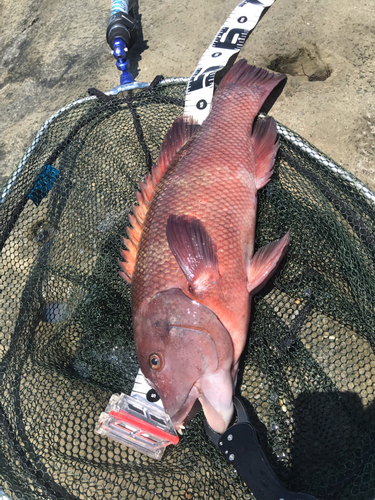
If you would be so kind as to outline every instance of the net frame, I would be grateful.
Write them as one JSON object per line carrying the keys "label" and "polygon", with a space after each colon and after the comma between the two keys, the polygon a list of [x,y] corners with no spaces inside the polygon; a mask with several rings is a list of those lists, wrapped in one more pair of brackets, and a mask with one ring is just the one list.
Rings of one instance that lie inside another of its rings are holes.
{"label": "net frame", "polygon": [[[339,176],[342,181],[351,187],[355,191],[360,193],[372,207],[374,204],[374,195],[359,181],[316,149],[306,141],[297,135],[281,125],[277,124],[280,135],[288,142],[293,144],[302,155],[307,156],[332,171],[333,175]],[[44,124],[5,188],[5,195],[2,199],[3,204],[7,201],[8,197],[16,185],[22,174],[28,162],[33,155],[38,153],[38,148],[43,140],[48,134],[51,127],[60,117],[72,109],[76,107],[84,106],[88,103],[98,101],[98,97],[91,96],[75,100],[60,110]],[[75,496],[65,490],[60,488],[55,489],[55,484],[46,472],[40,472],[43,477],[42,482],[36,481],[38,488],[27,486],[27,481],[19,475],[19,482],[15,489],[14,484],[11,488],[7,487],[7,491],[11,491],[15,498],[21,498],[25,497],[35,498],[35,494],[41,498],[72,498]],[[32,476],[33,472],[33,464],[35,467],[35,459],[30,461],[30,451],[21,448],[14,450],[15,462],[22,465],[22,469],[28,473],[26,475]],[[280,465],[283,461],[282,450],[280,454],[274,462],[274,466],[286,483],[293,485],[293,479],[288,474]],[[250,494],[237,478],[235,482],[237,489],[232,489],[228,486],[234,498],[250,498]],[[189,436],[193,446],[196,441],[202,439],[199,428],[202,422],[200,417],[192,425],[192,429]],[[161,87],[171,85],[185,85],[188,79],[170,79],[161,83]],[[203,491],[196,483],[191,492],[186,485],[186,498],[195,497]],[[295,342],[290,337],[284,340],[284,345],[280,347],[280,351],[285,354]],[[140,498],[147,498],[148,491],[144,489],[138,493],[137,490],[128,491],[127,495],[130,499],[132,494]],[[270,441],[274,451],[283,448],[280,444],[284,439],[276,439],[275,437]],[[272,182],[269,187],[262,193],[263,201],[269,196],[273,195],[272,190],[276,188]],[[312,313],[312,309],[305,309],[298,307],[300,318],[305,315],[305,318]],[[223,467],[223,463],[216,457],[210,465],[215,467],[219,470]],[[218,492],[219,496],[226,497],[227,493],[224,487],[219,487]],[[267,234],[257,239],[257,246],[261,246],[262,238],[266,238],[270,235]],[[340,200],[332,200],[336,205],[336,210],[340,211]],[[330,491],[324,498],[334,498],[334,492]],[[353,224],[357,224],[354,213],[350,215]],[[263,299],[267,303],[267,296],[263,296],[258,303],[258,307]],[[281,405],[281,412],[285,413],[283,406],[289,411],[286,404]],[[363,498],[358,492],[351,498]],[[297,490],[300,485],[297,480],[294,485]],[[29,288],[35,285],[32,279],[29,284]],[[138,478],[141,478],[141,466],[138,471]],[[42,228],[44,232],[50,231],[50,228]],[[208,481],[209,488],[212,486],[212,481]],[[246,392],[250,389],[246,385],[244,391]],[[183,475],[183,467],[178,471]],[[365,446],[363,453],[368,453]],[[203,472],[198,473],[203,477]],[[28,185],[32,185],[32,179]],[[254,393],[254,398],[258,393]],[[248,393],[248,398],[252,395]],[[173,497],[172,493],[168,497]],[[298,320],[295,324],[298,326]],[[372,441],[370,437],[370,446]],[[16,492],[19,487],[19,493]],[[214,455],[212,448],[211,453]],[[256,402],[255,398],[252,402]],[[42,466],[40,471],[43,471]]]}

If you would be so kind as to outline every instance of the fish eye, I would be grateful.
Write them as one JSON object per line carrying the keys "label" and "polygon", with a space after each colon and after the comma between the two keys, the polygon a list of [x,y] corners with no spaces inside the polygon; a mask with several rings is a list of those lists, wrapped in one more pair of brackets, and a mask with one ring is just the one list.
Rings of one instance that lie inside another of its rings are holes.
{"label": "fish eye", "polygon": [[151,368],[156,371],[160,371],[163,367],[162,359],[160,355],[156,353],[154,353],[150,355],[149,359],[149,363]]}

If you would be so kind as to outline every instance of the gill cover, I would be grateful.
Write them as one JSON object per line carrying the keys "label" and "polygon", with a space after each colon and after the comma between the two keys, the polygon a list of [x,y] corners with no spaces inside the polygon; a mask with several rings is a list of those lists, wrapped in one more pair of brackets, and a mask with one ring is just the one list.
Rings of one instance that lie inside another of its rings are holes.
{"label": "gill cover", "polygon": [[[145,305],[139,309],[133,320],[137,353],[142,372],[161,397],[165,408],[176,426],[181,425],[197,398],[203,397],[204,387],[211,385],[207,381],[217,377],[221,381],[224,373],[230,374],[233,360],[233,347],[231,339],[227,331],[215,314],[207,307],[187,297],[181,290],[176,288],[158,293]],[[225,398],[231,406],[232,396],[232,387],[230,382],[229,393],[226,387],[216,387],[217,394],[210,396],[212,406],[220,402],[222,390],[226,391]]]}

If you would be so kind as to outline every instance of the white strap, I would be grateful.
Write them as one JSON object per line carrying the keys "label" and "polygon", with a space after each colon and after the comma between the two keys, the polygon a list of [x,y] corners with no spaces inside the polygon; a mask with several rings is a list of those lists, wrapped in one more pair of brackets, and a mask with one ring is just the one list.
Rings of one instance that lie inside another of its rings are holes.
{"label": "white strap", "polygon": [[220,29],[212,42],[201,58],[197,67],[190,78],[187,88],[184,114],[191,116],[200,124],[205,120],[209,113],[213,96],[214,84],[214,79],[216,72],[225,67],[230,57],[239,52],[243,45],[250,31],[254,29],[260,18],[264,9],[272,5],[275,0],[243,0],[232,12]]}

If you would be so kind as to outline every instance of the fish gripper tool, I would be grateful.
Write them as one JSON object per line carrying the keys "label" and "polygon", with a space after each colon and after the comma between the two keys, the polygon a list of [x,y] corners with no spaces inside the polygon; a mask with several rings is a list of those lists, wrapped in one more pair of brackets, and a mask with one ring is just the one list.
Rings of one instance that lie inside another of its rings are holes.
{"label": "fish gripper tool", "polygon": [[221,435],[213,431],[205,420],[205,429],[208,436],[213,443],[217,446],[229,463],[233,465],[245,482],[257,500],[317,500],[317,498],[309,494],[289,492],[282,485],[276,476],[261,446],[257,431],[250,423],[244,403],[239,397],[234,397],[233,401],[237,414],[237,419],[236,423],[227,429],[225,433]]}

